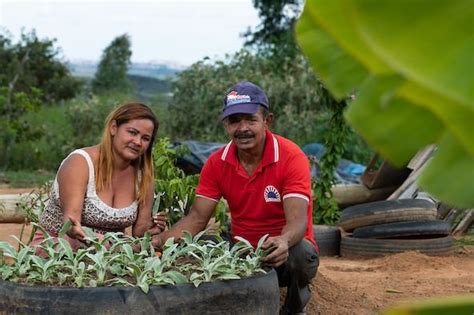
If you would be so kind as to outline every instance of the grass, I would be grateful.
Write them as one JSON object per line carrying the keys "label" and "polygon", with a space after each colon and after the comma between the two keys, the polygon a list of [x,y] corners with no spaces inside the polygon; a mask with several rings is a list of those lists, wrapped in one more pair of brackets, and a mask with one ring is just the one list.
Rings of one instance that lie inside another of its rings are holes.
{"label": "grass", "polygon": [[0,184],[4,184],[12,188],[21,188],[40,187],[46,182],[54,179],[55,174],[52,172],[41,170],[35,171],[10,171],[0,172]]}
{"label": "grass", "polygon": [[454,243],[455,247],[468,246],[474,246],[474,235],[471,235],[467,234],[462,236],[454,238]]}

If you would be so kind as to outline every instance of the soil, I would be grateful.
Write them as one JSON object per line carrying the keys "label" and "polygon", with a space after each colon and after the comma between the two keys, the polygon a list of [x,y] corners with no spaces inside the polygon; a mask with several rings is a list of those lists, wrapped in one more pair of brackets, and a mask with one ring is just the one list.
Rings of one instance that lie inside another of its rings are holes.
{"label": "soil", "polygon": [[[408,301],[465,294],[474,294],[474,246],[464,246],[456,249],[454,255],[445,257],[432,257],[416,252],[408,252],[371,259],[350,259],[342,257],[321,257],[318,273],[311,285],[312,296],[306,310],[308,314],[340,315],[349,314],[376,314],[388,307]],[[19,237],[22,224],[0,224],[0,240],[6,240],[15,245],[17,244],[9,235],[15,235]],[[26,241],[31,227],[26,227],[22,240]]]}

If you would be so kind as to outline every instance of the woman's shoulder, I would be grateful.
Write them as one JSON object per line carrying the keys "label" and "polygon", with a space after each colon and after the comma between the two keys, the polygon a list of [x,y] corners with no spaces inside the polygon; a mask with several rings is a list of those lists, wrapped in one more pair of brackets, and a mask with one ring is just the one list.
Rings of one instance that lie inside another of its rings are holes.
{"label": "woman's shoulder", "polygon": [[94,161],[98,159],[99,155],[99,146],[97,145],[93,145],[95,146],[92,146],[81,148],[81,150],[85,151],[91,158]]}
{"label": "woman's shoulder", "polygon": [[98,150],[97,146],[93,146],[87,147],[77,149],[70,153],[68,157],[64,160],[62,168],[66,167],[67,168],[71,167],[75,168],[76,167],[80,169],[84,169],[88,167],[88,160],[87,162],[88,156],[94,162],[98,157]]}

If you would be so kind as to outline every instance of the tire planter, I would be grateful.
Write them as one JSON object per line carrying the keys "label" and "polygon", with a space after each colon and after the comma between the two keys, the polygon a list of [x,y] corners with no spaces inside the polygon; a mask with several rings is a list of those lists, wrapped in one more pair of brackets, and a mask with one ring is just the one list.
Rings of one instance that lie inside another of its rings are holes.
{"label": "tire planter", "polygon": [[341,234],[339,228],[335,226],[321,225],[313,225],[313,234],[319,248],[319,252],[320,256],[334,256],[339,255],[340,251],[340,246]]}
{"label": "tire planter", "polygon": [[0,280],[0,314],[85,314],[89,315],[98,314],[229,314],[277,314],[279,309],[279,289],[277,275],[274,269],[266,274],[238,280],[218,281],[202,284],[197,288],[190,284],[167,286],[151,286],[148,294],[144,294],[139,288],[123,287],[74,288],[34,286],[28,286]]}
{"label": "tire planter", "polygon": [[372,225],[404,221],[436,220],[437,214],[437,210],[434,204],[426,200],[418,199],[400,199],[398,200],[388,200],[372,202],[349,207],[343,210],[339,224],[345,231],[349,232],[357,228]]}
{"label": "tire planter", "polygon": [[357,228],[353,231],[353,237],[358,238],[402,238],[428,238],[446,236],[450,234],[451,226],[448,222],[441,220],[435,220],[431,221],[409,221],[375,225]]}
{"label": "tire planter", "polygon": [[383,256],[389,254],[398,253],[406,251],[419,251],[422,253],[433,256],[445,256],[453,254],[453,240],[451,236],[447,236],[438,238],[422,239],[375,239],[355,238],[351,236],[343,236],[341,240],[341,256],[346,257],[366,257]]}

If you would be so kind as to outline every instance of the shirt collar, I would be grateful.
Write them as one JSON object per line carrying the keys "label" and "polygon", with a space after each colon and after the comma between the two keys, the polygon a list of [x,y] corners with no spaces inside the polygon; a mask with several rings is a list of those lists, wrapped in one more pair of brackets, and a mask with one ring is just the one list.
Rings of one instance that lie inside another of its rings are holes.
{"label": "shirt collar", "polygon": [[[265,145],[262,159],[257,169],[257,170],[267,165],[278,162],[280,157],[280,150],[278,141],[276,137],[268,130],[266,130]],[[233,165],[238,165],[237,149],[233,141],[230,141],[225,147],[221,155],[222,160]]]}

